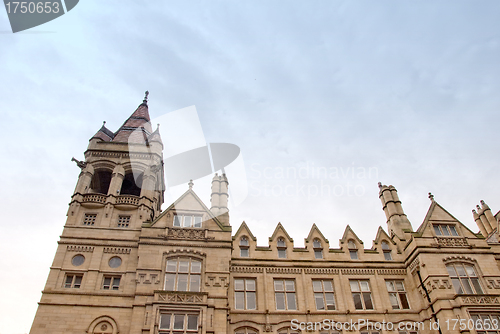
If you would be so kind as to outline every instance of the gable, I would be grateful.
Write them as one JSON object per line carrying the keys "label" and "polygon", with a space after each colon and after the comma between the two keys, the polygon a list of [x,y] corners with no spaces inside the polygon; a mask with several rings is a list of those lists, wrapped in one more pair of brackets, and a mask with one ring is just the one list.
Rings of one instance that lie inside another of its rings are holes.
{"label": "gable", "polygon": [[433,229],[433,225],[438,224],[445,224],[455,225],[457,229],[460,236],[465,237],[476,237],[476,234],[458,220],[445,209],[441,205],[434,201],[432,201],[423,223],[420,226],[417,231],[421,236],[426,237],[431,237],[435,236]]}
{"label": "gable", "polygon": [[224,226],[205,205],[192,189],[189,189],[174,202],[151,223],[150,226],[160,227],[173,227],[173,217],[175,214],[180,215],[186,215],[201,216],[202,218],[203,229],[230,231],[232,227],[228,226]]}

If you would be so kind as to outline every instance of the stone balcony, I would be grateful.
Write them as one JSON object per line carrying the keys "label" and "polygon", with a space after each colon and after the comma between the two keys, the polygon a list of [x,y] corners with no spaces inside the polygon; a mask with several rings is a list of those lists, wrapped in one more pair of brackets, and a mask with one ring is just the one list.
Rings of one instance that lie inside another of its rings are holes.
{"label": "stone balcony", "polygon": [[[102,207],[108,203],[113,204],[117,208],[121,210],[133,210],[138,208],[141,203],[141,199],[139,196],[131,195],[121,195],[115,196],[95,193],[82,194],[82,199],[81,205],[88,208],[98,208]],[[149,205],[150,201],[143,197],[143,198]]]}

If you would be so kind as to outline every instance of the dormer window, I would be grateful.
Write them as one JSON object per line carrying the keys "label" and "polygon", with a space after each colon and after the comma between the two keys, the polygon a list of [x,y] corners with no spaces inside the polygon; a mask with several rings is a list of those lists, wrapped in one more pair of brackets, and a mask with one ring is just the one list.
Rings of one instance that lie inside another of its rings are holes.
{"label": "dormer window", "polygon": [[240,257],[249,257],[249,244],[248,239],[246,236],[242,236],[244,237],[241,237],[239,245],[240,251]]}
{"label": "dormer window", "polygon": [[316,259],[322,259],[323,257],[323,252],[322,246],[320,240],[316,238],[313,242],[313,247],[315,258]]}
{"label": "dormer window", "polygon": [[390,261],[392,260],[392,257],[391,250],[388,243],[386,241],[382,241],[381,245],[384,255],[385,260]]}
{"label": "dormer window", "polygon": [[174,227],[180,227],[197,228],[201,228],[202,226],[202,218],[201,216],[189,215],[174,215],[174,219],[173,224]]}
{"label": "dormer window", "polygon": [[458,236],[457,229],[456,231],[455,225],[451,224],[433,224],[433,227],[435,232],[437,236]]}
{"label": "dormer window", "polygon": [[281,258],[286,258],[286,244],[284,239],[282,238],[278,238],[277,241],[278,257]]}
{"label": "dormer window", "polygon": [[357,247],[354,241],[352,239],[348,241],[348,246],[350,257],[353,260],[358,260],[358,254]]}

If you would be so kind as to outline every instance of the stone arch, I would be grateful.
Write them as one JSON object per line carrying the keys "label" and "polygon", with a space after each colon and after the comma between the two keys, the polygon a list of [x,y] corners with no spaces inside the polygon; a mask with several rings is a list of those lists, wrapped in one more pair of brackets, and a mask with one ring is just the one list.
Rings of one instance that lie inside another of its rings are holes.
{"label": "stone arch", "polygon": [[108,316],[101,316],[93,320],[92,322],[87,329],[86,333],[91,334],[117,334],[119,333],[118,326],[116,322],[112,317]]}

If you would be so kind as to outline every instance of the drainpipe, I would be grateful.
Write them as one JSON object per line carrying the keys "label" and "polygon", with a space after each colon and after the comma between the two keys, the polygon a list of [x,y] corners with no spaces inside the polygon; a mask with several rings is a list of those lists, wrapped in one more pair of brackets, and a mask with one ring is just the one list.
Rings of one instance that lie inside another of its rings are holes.
{"label": "drainpipe", "polygon": [[[433,306],[432,302],[431,304],[431,299],[429,295],[429,293],[424,284],[419,270],[417,272],[419,279],[421,285],[425,293],[431,309],[432,313],[432,315],[436,323],[438,322]],[[440,334],[442,334],[440,326],[438,326],[438,330]]]}

